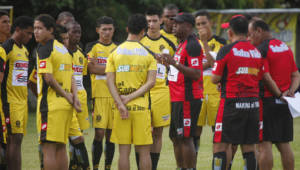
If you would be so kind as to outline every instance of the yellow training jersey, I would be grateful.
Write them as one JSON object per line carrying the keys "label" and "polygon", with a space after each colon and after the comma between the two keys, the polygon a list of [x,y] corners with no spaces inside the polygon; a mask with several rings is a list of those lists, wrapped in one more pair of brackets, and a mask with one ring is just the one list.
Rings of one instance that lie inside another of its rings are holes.
{"label": "yellow training jersey", "polygon": [[[147,35],[146,35],[141,39],[140,43],[142,43],[145,47],[149,49],[153,52],[157,54],[161,54],[164,49],[166,49],[168,50],[170,55],[173,56],[176,49],[175,45],[168,39],[165,37],[161,35],[160,37],[156,39],[152,39]],[[167,69],[165,65],[158,63],[157,64],[157,69],[156,82],[155,86],[151,89],[151,93],[159,93],[166,90],[169,90],[169,86],[168,88],[166,81],[167,77]]]}
{"label": "yellow training jersey", "polygon": [[[217,90],[217,86],[211,82],[212,68],[209,68],[203,71],[203,87],[204,89],[203,94],[217,94],[220,92]],[[213,52],[218,53],[219,50],[226,44],[226,40],[222,38],[215,35],[209,40],[208,39],[208,44],[210,48]],[[203,63],[207,62],[207,60],[205,57],[203,60]],[[202,47],[203,47],[203,43],[199,40]]]}
{"label": "yellow training jersey", "polygon": [[86,75],[87,75],[87,59],[86,59],[84,54],[83,53],[80,49],[78,49],[74,52],[71,52],[69,51],[73,58],[73,69],[74,73],[73,75],[76,82],[76,86],[77,86],[78,93],[82,93],[80,92],[82,91],[86,92],[85,91],[83,84],[83,76]]}
{"label": "yellow training jersey", "polygon": [[161,29],[160,32],[160,34],[172,41],[175,46],[177,47],[178,45],[178,40],[176,36],[172,33],[169,33],[167,32],[163,29]]}
{"label": "yellow training jersey", "polygon": [[54,111],[58,110],[60,111],[65,110],[69,111],[72,107],[64,97],[60,95],[46,83],[42,76],[43,73],[47,73],[52,74],[54,78],[66,92],[71,92],[72,77],[73,73],[72,68],[72,57],[64,46],[64,45],[60,43],[56,40],[50,40],[44,45],[39,44],[37,51],[37,81],[38,101],[37,112],[39,113]]}
{"label": "yellow training jersey", "polygon": [[[147,74],[149,70],[157,70],[156,61],[150,51],[144,47],[139,42],[133,41],[126,41],[118,46],[110,55],[108,59],[106,68],[106,72],[115,72],[115,81],[116,87],[120,95],[126,95],[130,94],[140,88],[144,84],[146,83],[147,79]],[[149,96],[147,92],[143,97],[139,97],[129,102],[126,106],[129,111],[141,111],[145,110],[149,108]]]}
{"label": "yellow training jersey", "polygon": [[5,103],[27,103],[27,94],[28,96],[27,90],[28,70],[28,66],[29,62],[28,57],[29,54],[25,46],[21,45],[17,45],[15,41],[12,39],[8,39],[8,40],[4,42],[2,46],[3,46],[7,55],[6,58],[6,62],[5,66],[4,77],[1,86],[1,90],[2,102]]}
{"label": "yellow training jersey", "polygon": [[[93,42],[87,45],[86,53],[88,56],[89,63],[90,61],[90,59],[93,58],[97,58],[98,64],[102,65],[106,65],[107,61],[107,59],[112,50],[116,48],[116,44],[112,43],[107,45],[103,44],[98,41],[94,42]],[[101,75],[91,74],[92,97],[92,98],[99,97],[111,97],[111,96],[106,84],[106,75]]]}

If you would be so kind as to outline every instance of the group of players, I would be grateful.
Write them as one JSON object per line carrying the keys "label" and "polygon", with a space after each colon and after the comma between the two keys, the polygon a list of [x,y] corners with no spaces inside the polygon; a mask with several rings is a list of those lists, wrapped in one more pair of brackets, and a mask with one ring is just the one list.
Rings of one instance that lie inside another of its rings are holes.
{"label": "group of players", "polygon": [[[128,36],[126,41],[117,46],[112,40],[115,28],[113,19],[104,15],[96,20],[96,31],[99,36],[99,40],[89,43],[83,51],[80,44],[81,26],[70,12],[62,12],[55,21],[50,15],[42,14],[33,19],[26,16],[16,18],[10,30],[9,19],[7,12],[0,12],[0,38],[2,45],[0,49],[1,108],[0,139],[2,143],[0,169],[21,170],[21,145],[23,136],[26,132],[28,110],[27,105],[27,86],[37,95],[37,127],[39,136],[41,168],[46,170],[61,169],[90,169],[88,155],[84,140],[84,131],[90,127],[87,103],[87,94],[83,85],[86,75],[90,75],[92,91],[93,107],[92,122],[95,133],[92,149],[92,157],[93,169],[98,169],[101,156],[104,150],[105,156],[105,169],[110,169],[114,155],[115,144],[119,144],[119,169],[130,169],[129,160],[131,144],[135,145],[137,167],[142,170],[157,169],[162,145],[163,128],[170,125],[169,136],[173,143],[175,156],[178,169],[195,169],[202,128],[207,123],[211,126],[214,134],[213,159],[212,168],[223,170],[230,169],[237,146],[241,145],[244,161],[244,169],[253,170],[258,169],[269,170],[273,167],[272,142],[276,145],[281,154],[283,169],[288,170],[294,169],[294,157],[289,142],[293,140],[293,121],[283,96],[293,96],[300,83],[300,76],[291,51],[285,43],[272,37],[268,25],[260,18],[234,15],[229,22],[221,25],[227,31],[230,44],[226,45],[226,40],[213,34],[210,16],[203,11],[194,15],[187,13],[178,13],[178,8],[171,3],[161,11],[156,8],[149,8],[144,15],[136,14],[129,17],[127,28]],[[35,50],[36,60],[35,68],[28,77],[29,54],[25,46],[33,36],[38,44]],[[66,144],[69,140],[70,164],[66,152]],[[103,149],[103,141],[105,136],[105,145]]]}

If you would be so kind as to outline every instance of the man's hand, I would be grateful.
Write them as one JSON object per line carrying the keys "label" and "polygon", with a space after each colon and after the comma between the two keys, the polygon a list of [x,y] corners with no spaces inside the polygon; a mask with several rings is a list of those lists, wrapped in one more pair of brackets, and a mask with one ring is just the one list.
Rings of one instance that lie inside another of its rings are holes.
{"label": "man's hand", "polygon": [[128,119],[129,117],[129,113],[125,105],[123,104],[119,104],[121,105],[117,105],[117,107],[120,113],[121,118],[124,120],[124,119]]}
{"label": "man's hand", "polygon": [[209,37],[208,36],[208,32],[205,28],[201,28],[198,32],[200,39],[203,43],[207,42]]}
{"label": "man's hand", "polygon": [[97,58],[91,58],[90,61],[91,62],[94,64],[98,64]]}
{"label": "man's hand", "polygon": [[176,62],[172,56],[168,54],[161,54],[161,56],[163,60],[164,65],[175,65],[176,63]]}
{"label": "man's hand", "polygon": [[66,93],[66,97],[65,97],[68,102],[72,105],[73,105],[73,94],[68,92]]}
{"label": "man's hand", "polygon": [[81,104],[78,98],[76,97],[74,97],[73,100],[73,105],[77,113],[78,113],[82,112],[81,105]]}

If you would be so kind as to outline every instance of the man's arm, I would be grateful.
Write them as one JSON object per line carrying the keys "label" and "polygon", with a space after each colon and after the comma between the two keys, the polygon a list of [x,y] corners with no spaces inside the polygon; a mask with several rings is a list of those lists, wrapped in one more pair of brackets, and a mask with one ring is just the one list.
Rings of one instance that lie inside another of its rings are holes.
{"label": "man's arm", "polygon": [[105,65],[101,65],[97,64],[97,59],[93,58],[92,58],[90,62],[88,64],[88,69],[89,73],[94,74],[100,75],[104,75],[105,74],[105,70],[106,66]]}
{"label": "man's arm", "polygon": [[222,76],[214,74],[212,74],[211,81],[212,83],[216,84],[220,83],[220,82],[222,78]]}
{"label": "man's arm", "polygon": [[142,96],[153,87],[154,87],[156,80],[156,75],[157,71],[155,70],[149,70],[147,76],[147,80],[145,84],[144,84],[138,89],[132,93],[128,95],[122,95],[121,98],[123,103],[126,104],[130,101],[138,97]]}
{"label": "man's arm", "polygon": [[190,78],[194,80],[198,80],[201,76],[201,71],[197,69],[191,68],[181,64],[182,63],[177,62],[176,64],[176,62],[173,58],[173,57],[168,54],[161,54],[164,60],[164,64],[171,65],[172,65],[185,75],[185,76]]}
{"label": "man's arm", "polygon": [[275,82],[272,78],[269,72],[265,72],[267,73],[264,73],[263,78],[263,82],[267,87],[270,92],[276,97],[279,98],[277,97],[282,97],[282,93],[278,86],[277,86]]}
{"label": "man's arm", "polygon": [[120,112],[121,118],[123,119],[127,119],[129,117],[129,113],[125,105],[122,101],[115,84],[115,72],[108,72],[106,73],[107,77],[107,85],[109,90],[111,94],[114,99],[115,103],[117,107]]}
{"label": "man's arm", "polygon": [[52,74],[50,73],[42,73],[42,75],[46,83],[55,91],[60,95],[66,98],[66,99],[69,103],[73,105],[73,96],[72,94],[67,92],[62,89],[62,88],[54,78]]}

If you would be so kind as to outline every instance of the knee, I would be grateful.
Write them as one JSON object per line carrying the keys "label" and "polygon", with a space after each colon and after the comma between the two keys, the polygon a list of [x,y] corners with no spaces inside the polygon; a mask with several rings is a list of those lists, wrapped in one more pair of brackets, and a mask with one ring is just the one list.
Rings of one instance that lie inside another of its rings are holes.
{"label": "knee", "polygon": [[163,127],[157,127],[159,128],[154,128],[153,131],[152,136],[153,134],[153,138],[157,139],[161,139],[162,137]]}
{"label": "knee", "polygon": [[100,141],[102,141],[104,136],[105,131],[102,129],[95,129],[95,140]]}

